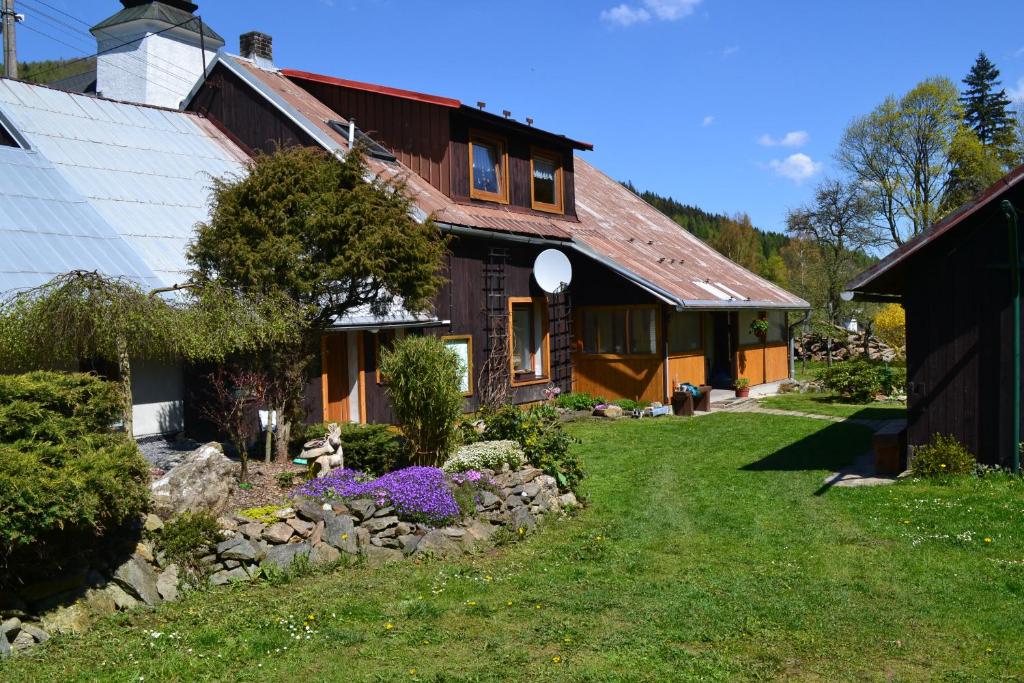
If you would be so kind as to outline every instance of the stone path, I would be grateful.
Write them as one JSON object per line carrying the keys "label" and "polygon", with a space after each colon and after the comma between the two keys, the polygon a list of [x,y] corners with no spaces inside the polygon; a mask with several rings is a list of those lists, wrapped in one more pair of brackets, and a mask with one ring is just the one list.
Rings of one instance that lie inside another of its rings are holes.
{"label": "stone path", "polygon": [[[743,398],[723,401],[712,405],[712,412],[734,412],[757,413],[782,416],[801,417],[839,423],[844,422],[864,426],[875,432],[894,424],[904,422],[906,420],[876,420],[857,418],[847,418],[763,407],[755,398]],[[830,473],[825,479],[823,490],[835,486],[846,487],[880,485],[895,483],[902,475],[880,474],[876,472],[873,451],[868,451],[857,458],[854,463],[841,470]]]}

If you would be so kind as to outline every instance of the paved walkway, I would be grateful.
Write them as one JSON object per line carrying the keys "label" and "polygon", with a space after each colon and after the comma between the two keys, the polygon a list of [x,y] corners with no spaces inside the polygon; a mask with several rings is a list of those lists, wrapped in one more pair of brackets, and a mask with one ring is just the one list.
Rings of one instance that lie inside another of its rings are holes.
{"label": "paved walkway", "polygon": [[[875,432],[898,423],[905,423],[905,420],[875,420],[822,415],[797,411],[776,409],[763,407],[754,397],[721,401],[712,405],[712,412],[742,412],[807,418],[839,423],[844,422],[864,426]],[[894,483],[902,475],[878,474],[875,468],[875,460],[873,451],[868,451],[860,456],[849,466],[826,476],[822,491],[834,486],[846,487],[880,485]]]}

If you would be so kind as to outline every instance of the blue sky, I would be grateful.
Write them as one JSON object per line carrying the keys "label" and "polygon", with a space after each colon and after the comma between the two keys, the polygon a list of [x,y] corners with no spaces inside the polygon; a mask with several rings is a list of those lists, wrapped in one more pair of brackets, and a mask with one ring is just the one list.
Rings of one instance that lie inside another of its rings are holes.
{"label": "blue sky", "polygon": [[[454,97],[470,104],[485,100],[490,111],[510,110],[515,118],[533,117],[537,126],[594,143],[595,150],[584,157],[610,175],[715,212],[749,212],[757,226],[781,231],[787,209],[807,201],[817,180],[833,172],[831,154],[849,119],[868,112],[887,95],[902,93],[927,76],[946,75],[959,82],[981,49],[1000,67],[1005,88],[1024,99],[1024,1],[988,0],[973,5],[954,0],[832,0],[765,2],[744,0],[521,0],[500,3],[481,0],[197,0],[204,19],[228,40],[228,49],[237,51],[237,35],[252,29],[273,34],[278,65]],[[54,38],[94,51],[90,38],[39,15],[41,11],[84,29],[36,0],[16,0],[29,25],[53,38],[22,29],[18,35],[21,60],[80,56]],[[121,8],[116,0],[45,0],[46,4],[93,24]]]}

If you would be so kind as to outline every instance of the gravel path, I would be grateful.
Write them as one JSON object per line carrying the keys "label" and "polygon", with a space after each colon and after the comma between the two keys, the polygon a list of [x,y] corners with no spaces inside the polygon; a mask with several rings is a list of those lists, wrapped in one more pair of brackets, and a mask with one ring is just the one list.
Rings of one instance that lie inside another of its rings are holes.
{"label": "gravel path", "polygon": [[149,437],[137,440],[137,444],[144,457],[154,468],[166,471],[178,464],[192,451],[199,447],[198,443],[190,439],[168,439],[161,436]]}

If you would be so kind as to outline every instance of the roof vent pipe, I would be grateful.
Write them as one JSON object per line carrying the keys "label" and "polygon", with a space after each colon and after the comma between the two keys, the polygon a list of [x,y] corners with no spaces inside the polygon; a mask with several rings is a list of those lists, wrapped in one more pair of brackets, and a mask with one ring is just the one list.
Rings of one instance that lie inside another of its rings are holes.
{"label": "roof vent pipe", "polygon": [[355,143],[356,127],[354,119],[349,119],[348,138],[348,143],[349,149],[352,149]]}

